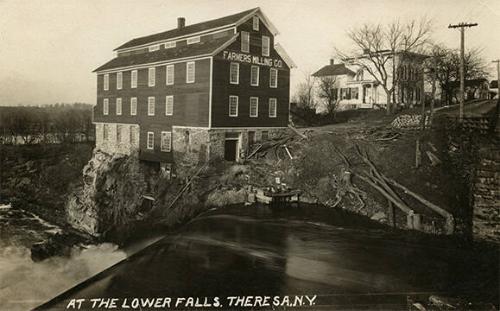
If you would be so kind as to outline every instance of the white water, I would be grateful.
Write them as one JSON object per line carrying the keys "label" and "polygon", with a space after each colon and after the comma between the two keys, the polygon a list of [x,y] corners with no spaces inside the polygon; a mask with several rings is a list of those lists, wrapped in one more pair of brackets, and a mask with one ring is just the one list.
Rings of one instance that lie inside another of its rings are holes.
{"label": "white water", "polygon": [[32,261],[29,246],[34,242],[41,241],[54,234],[62,232],[62,229],[55,225],[51,224],[30,212],[9,205],[0,205],[0,311],[7,310],[12,311],[32,309],[93,275],[126,258],[125,252],[120,250],[113,244],[104,244],[89,246],[84,249],[74,248],[69,258],[55,257],[36,263]]}
{"label": "white water", "polygon": [[55,257],[36,263],[32,261],[29,246],[34,242],[41,241],[52,235],[63,232],[61,228],[42,219],[33,213],[8,205],[0,205],[0,311],[8,310],[13,311],[31,309],[49,300],[81,282],[115,264],[138,251],[162,238],[160,235],[139,241],[122,250],[118,249],[117,244],[105,243],[98,245],[91,245],[84,248],[74,247],[70,257]]}
{"label": "white water", "polygon": [[73,250],[72,255],[68,258],[54,257],[41,262],[35,263],[31,260],[29,248],[9,246],[0,249],[0,310],[28,310],[37,306],[101,271],[126,258],[126,254],[122,251],[118,250],[116,245],[106,243],[80,250]]}

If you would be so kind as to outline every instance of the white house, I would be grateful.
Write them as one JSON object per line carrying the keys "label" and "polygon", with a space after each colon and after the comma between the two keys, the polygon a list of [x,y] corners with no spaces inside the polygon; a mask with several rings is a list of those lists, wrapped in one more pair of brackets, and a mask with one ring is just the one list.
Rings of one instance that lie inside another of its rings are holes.
{"label": "white house", "polygon": [[[366,53],[356,58],[350,59],[346,59],[344,63],[340,63],[336,64],[332,58],[330,64],[323,67],[313,74],[312,76],[318,79],[331,78],[335,80],[334,87],[334,93],[337,97],[338,101],[338,110],[357,109],[385,108],[387,104],[387,95],[381,83],[368,71],[358,64],[362,61],[369,66],[371,71],[378,72],[367,60],[368,57]],[[412,106],[420,104],[424,99],[423,62],[426,56],[414,53],[396,53],[394,57],[392,53],[385,51],[378,53],[383,53],[387,60],[384,68],[387,72],[387,88],[392,88],[393,74],[396,85],[393,96],[394,102],[399,105]],[[392,64],[394,58],[396,63]]]}

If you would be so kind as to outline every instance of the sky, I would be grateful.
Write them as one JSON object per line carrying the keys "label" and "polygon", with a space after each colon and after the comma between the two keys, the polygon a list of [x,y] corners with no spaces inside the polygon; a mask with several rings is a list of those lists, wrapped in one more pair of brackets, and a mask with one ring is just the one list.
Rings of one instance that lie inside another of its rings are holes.
{"label": "sky", "polygon": [[335,47],[345,50],[352,48],[346,34],[346,30],[368,23],[384,23],[397,19],[403,21],[424,16],[433,19],[433,39],[452,48],[459,48],[459,30],[448,29],[449,23],[476,22],[480,25],[466,30],[466,48],[480,48],[484,59],[488,61],[492,74],[495,68],[491,60],[500,58],[500,0],[275,0],[134,0],[0,0],[0,105],[41,105],[65,102],[82,102],[96,104],[96,76],[92,71],[115,56],[112,50],[130,39],[175,28],[179,16],[185,17],[187,25],[232,14],[259,6],[280,32],[277,39],[298,66],[292,72],[292,95],[297,84],[307,75],[326,65],[334,54]]}

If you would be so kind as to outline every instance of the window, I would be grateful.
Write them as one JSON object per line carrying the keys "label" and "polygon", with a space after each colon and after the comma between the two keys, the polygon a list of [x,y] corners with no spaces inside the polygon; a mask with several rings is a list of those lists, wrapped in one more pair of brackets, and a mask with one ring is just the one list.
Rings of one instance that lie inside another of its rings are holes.
{"label": "window", "polygon": [[257,117],[258,115],[258,97],[250,97],[250,117]]}
{"label": "window", "polygon": [[170,96],[166,96],[166,102],[165,115],[169,116],[173,115],[173,114],[174,96],[172,95],[168,95]]}
{"label": "window", "polygon": [[148,116],[154,116],[155,114],[155,97],[148,97]]}
{"label": "window", "polygon": [[153,150],[154,148],[154,132],[147,132],[147,149]]}
{"label": "window", "polygon": [[107,90],[105,91],[109,90],[109,74],[105,74],[103,80],[104,78],[103,85],[104,90]]}
{"label": "window", "polygon": [[137,115],[137,99],[136,97],[132,97],[130,100],[130,114],[134,116]]}
{"label": "window", "polygon": [[108,140],[109,138],[109,132],[108,134],[109,129],[108,128],[108,124],[104,124],[103,127],[103,140]]}
{"label": "window", "polygon": [[259,31],[259,18],[258,16],[254,16],[253,19],[253,30],[255,31]]}
{"label": "window", "polygon": [[364,72],[362,69],[358,71],[356,76],[356,80],[359,81],[365,80],[364,79]]}
{"label": "window", "polygon": [[187,44],[192,44],[199,43],[200,41],[200,36],[195,36],[197,37],[192,37],[187,39]]}
{"label": "window", "polygon": [[267,131],[262,131],[261,136],[261,140],[268,140],[269,138],[269,132]]}
{"label": "window", "polygon": [[357,87],[353,87],[355,88],[351,88],[351,98],[354,99],[358,99],[358,96],[359,92]]}
{"label": "window", "polygon": [[195,62],[187,62],[186,65],[186,83],[194,83],[195,81]]}
{"label": "window", "polygon": [[259,84],[259,66],[251,66],[251,80],[250,82],[251,86],[258,86]]}
{"label": "window", "polygon": [[349,89],[345,88],[341,88],[340,91],[341,99],[349,99],[347,95],[347,90]]}
{"label": "window", "polygon": [[148,86],[151,87],[155,86],[155,68],[153,67],[148,69]]}
{"label": "window", "polygon": [[174,83],[174,65],[167,65],[166,68],[166,85],[173,85]]}
{"label": "window", "polygon": [[138,73],[137,70],[132,70],[131,73],[131,88],[137,88],[138,77]]}
{"label": "window", "polygon": [[269,101],[269,117],[271,117],[273,118],[277,116],[277,102],[276,98],[270,98]]}
{"label": "window", "polygon": [[265,56],[269,56],[270,54],[270,38],[267,36],[262,36],[262,55]]}
{"label": "window", "polygon": [[241,34],[241,51],[244,52],[249,52],[249,47],[250,35],[248,32],[242,31]]}
{"label": "window", "polygon": [[109,99],[105,98],[103,101],[103,115],[108,115],[109,113]]}
{"label": "window", "polygon": [[130,144],[135,144],[136,141],[135,136],[135,129],[133,125],[131,125],[129,129],[129,140]]}
{"label": "window", "polygon": [[122,126],[118,124],[116,126],[116,140],[119,144],[122,140]]}
{"label": "window", "polygon": [[154,45],[149,47],[149,52],[157,51],[161,48],[160,47],[159,45]]}
{"label": "window", "polygon": [[171,42],[166,42],[164,46],[165,46],[165,49],[174,48],[176,47],[176,42],[174,41],[169,41]]}
{"label": "window", "polygon": [[116,101],[116,115],[122,115],[122,100],[121,98],[117,98]]}
{"label": "window", "polygon": [[232,117],[237,117],[238,115],[238,96],[229,96],[229,116]]}
{"label": "window", "polygon": [[272,88],[276,88],[277,86],[278,73],[277,69],[271,68],[270,71],[270,87]]}
{"label": "window", "polygon": [[117,74],[116,87],[119,91],[120,90],[122,89],[122,85],[123,77],[122,72],[118,72]]}
{"label": "window", "polygon": [[238,84],[239,82],[239,63],[230,63],[230,84]]}
{"label": "window", "polygon": [[162,153],[163,152],[169,152],[171,151],[172,139],[172,133],[168,131],[162,131],[161,134],[161,145],[160,145]]}

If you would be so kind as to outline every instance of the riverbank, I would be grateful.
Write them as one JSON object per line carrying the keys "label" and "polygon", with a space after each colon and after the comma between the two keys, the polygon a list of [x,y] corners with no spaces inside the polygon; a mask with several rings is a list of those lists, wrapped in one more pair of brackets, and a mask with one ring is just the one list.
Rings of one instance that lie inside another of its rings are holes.
{"label": "riverbank", "polygon": [[81,170],[90,158],[93,146],[89,144],[41,144],[39,145],[0,145],[0,203],[11,208],[5,210],[0,226],[2,231],[2,245],[32,249],[32,260],[41,260],[54,255],[69,255],[73,245],[93,243],[93,238],[73,229],[66,221],[65,205],[68,193],[76,185],[81,182]]}

